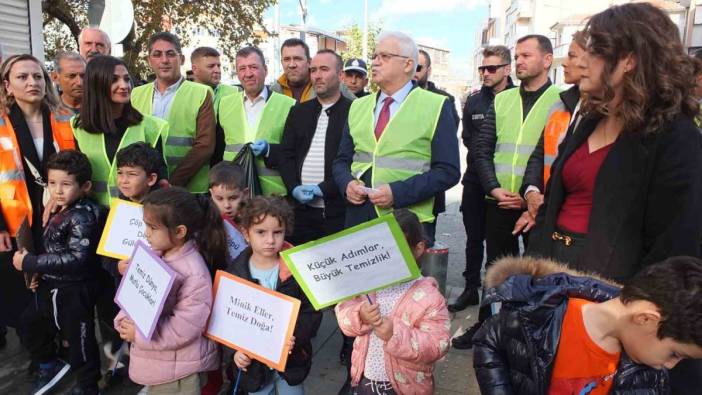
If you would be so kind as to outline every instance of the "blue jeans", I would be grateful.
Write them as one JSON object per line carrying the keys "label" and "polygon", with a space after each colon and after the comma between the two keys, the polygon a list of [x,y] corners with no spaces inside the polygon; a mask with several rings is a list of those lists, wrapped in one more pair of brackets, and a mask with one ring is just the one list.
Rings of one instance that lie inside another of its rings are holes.
{"label": "blue jeans", "polygon": [[302,384],[291,386],[276,372],[274,374],[272,382],[265,386],[260,391],[254,392],[250,392],[249,395],[304,395],[304,389]]}

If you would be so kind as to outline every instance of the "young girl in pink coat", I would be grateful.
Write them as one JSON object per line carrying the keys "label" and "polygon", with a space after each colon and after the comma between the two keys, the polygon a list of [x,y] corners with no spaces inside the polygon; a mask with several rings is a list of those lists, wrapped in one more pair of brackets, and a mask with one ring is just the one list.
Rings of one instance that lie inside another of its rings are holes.
{"label": "young girl in pink coat", "polygon": [[[369,295],[372,305],[366,296],[360,296],[337,305],[335,309],[340,328],[348,336],[356,337],[353,347],[351,374],[352,385],[356,395],[433,394],[433,365],[447,353],[450,343],[450,321],[445,299],[438,289],[437,282],[433,278],[421,277],[415,280],[389,287]],[[395,210],[395,216],[417,260],[426,249],[422,227],[415,214],[407,210]]]}
{"label": "young girl in pink coat", "polygon": [[[115,319],[115,326],[123,340],[131,342],[129,374],[131,380],[146,387],[139,394],[188,394],[199,395],[205,380],[205,372],[220,368],[219,348],[203,335],[212,304],[212,285],[211,274],[219,265],[225,265],[227,258],[226,236],[218,210],[205,196],[197,197],[182,188],[172,187],[151,192],[144,201],[144,220],[146,227],[145,235],[152,248],[162,254],[162,258],[177,274],[152,337],[149,341],[137,331],[133,322],[121,310]],[[210,262],[211,270],[206,263]]]}

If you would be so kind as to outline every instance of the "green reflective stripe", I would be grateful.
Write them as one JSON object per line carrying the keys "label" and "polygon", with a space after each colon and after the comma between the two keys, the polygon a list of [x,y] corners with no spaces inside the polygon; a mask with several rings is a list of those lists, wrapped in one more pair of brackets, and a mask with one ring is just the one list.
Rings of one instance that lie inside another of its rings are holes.
{"label": "green reflective stripe", "polygon": [[181,161],[182,163],[183,157],[169,156],[166,159],[169,166],[173,166],[174,167],[180,164]]}
{"label": "green reflective stripe", "polygon": [[514,173],[519,175],[520,177],[524,173],[526,169],[524,166],[520,166],[516,165],[513,167],[514,166],[508,164],[496,163],[495,166],[495,172],[497,173],[506,174],[510,174]]}
{"label": "green reflective stripe", "polygon": [[108,183],[105,181],[94,181],[93,184],[93,190],[97,193],[104,193],[108,191]]}
{"label": "green reflective stripe", "polygon": [[238,153],[243,148],[245,144],[227,144],[225,147],[225,151],[228,152],[233,152]]}
{"label": "green reflective stripe", "polygon": [[257,170],[258,176],[263,177],[278,176],[280,175],[278,171],[276,170],[271,169],[264,166],[257,166]]}
{"label": "green reflective stripe", "polygon": [[23,180],[23,175],[21,171],[17,170],[11,170],[13,171],[8,171],[0,172],[0,183],[4,182],[13,181],[19,181]]}
{"label": "green reflective stripe", "polygon": [[193,143],[193,138],[189,137],[185,137],[169,136],[167,139],[166,143],[167,145],[176,146],[186,146],[191,147]]}
{"label": "green reflective stripe", "polygon": [[530,155],[534,149],[534,145],[522,144],[517,145],[513,143],[497,143],[496,146],[495,152],[515,153],[522,155]]}
{"label": "green reflective stripe", "polygon": [[354,154],[353,158],[353,162],[366,163],[371,163],[373,160],[373,154],[368,152],[358,151],[357,150]]}
{"label": "green reflective stripe", "polygon": [[555,160],[555,156],[551,155],[545,155],[544,158],[544,164],[549,166],[552,165]]}
{"label": "green reflective stripe", "polygon": [[430,170],[430,162],[425,160],[405,158],[389,157],[376,157],[375,164],[375,168],[381,168],[396,169],[421,173],[426,172]]}

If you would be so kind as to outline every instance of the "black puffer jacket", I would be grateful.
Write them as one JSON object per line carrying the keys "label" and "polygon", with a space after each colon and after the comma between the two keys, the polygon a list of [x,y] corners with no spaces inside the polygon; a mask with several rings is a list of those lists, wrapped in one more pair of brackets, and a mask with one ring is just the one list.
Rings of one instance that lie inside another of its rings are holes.
{"label": "black puffer jacket", "polygon": [[[289,270],[281,260],[279,275],[276,291],[295,298],[302,301],[294,331],[295,343],[291,353],[288,357],[285,370],[279,373],[289,385],[296,385],[302,383],[309,373],[312,361],[312,347],[311,340],[316,334],[322,319],[322,313],[315,310],[297,282],[292,276]],[[241,379],[240,386],[244,391],[253,392],[261,390],[263,386],[269,383],[272,379],[274,371],[262,363],[254,360],[245,372],[241,371]],[[259,282],[252,278],[249,266],[249,261],[252,254],[250,246],[240,254],[227,268],[227,272],[257,284]],[[234,350],[225,348],[224,359],[227,364],[232,362]]]}
{"label": "black puffer jacket", "polygon": [[[586,277],[546,260],[506,258],[495,263],[486,276],[486,287],[491,287],[486,296],[485,303],[502,302],[502,309],[499,314],[489,319],[474,336],[474,366],[482,395],[547,395],[560,337],[561,328],[569,296],[601,302],[614,298],[619,294],[619,286],[591,277]],[[635,364],[623,352],[610,394],[619,395],[664,395],[670,393],[668,371]]]}
{"label": "black puffer jacket", "polygon": [[53,215],[45,228],[42,241],[45,253],[37,255],[33,254],[26,255],[23,261],[23,271],[42,274],[42,280],[50,282],[53,286],[69,285],[88,280],[94,279],[100,266],[95,254],[96,249],[100,235],[99,222],[99,206],[89,199],[83,198]]}

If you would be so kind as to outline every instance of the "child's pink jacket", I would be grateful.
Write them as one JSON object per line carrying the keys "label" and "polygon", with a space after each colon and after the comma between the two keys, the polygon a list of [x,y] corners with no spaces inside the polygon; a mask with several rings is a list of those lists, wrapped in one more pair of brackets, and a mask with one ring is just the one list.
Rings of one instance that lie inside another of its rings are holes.
{"label": "child's pink jacket", "polygon": [[[386,372],[395,391],[399,394],[433,394],[433,364],[447,353],[450,343],[450,321],[445,299],[439,291],[435,279],[422,277],[409,288],[397,303],[390,314],[393,324],[393,334],[384,347],[385,353],[384,357]],[[364,295],[338,304],[335,309],[339,325],[344,334],[356,337],[353,347],[351,373],[352,385],[356,386],[362,378],[372,327],[362,323],[359,313],[361,304],[368,301]],[[370,294],[371,298],[375,304],[375,294]]]}
{"label": "child's pink jacket", "polygon": [[[164,260],[176,273],[176,277],[151,340],[147,340],[136,330],[135,339],[130,348],[129,378],[136,383],[144,385],[157,385],[175,381],[195,373],[213,370],[219,367],[219,349],[216,344],[203,336],[212,305],[212,281],[208,270],[202,257],[197,250],[193,241],[188,241],[177,254]],[[114,321],[116,329],[126,316],[124,311],[120,311]]]}

